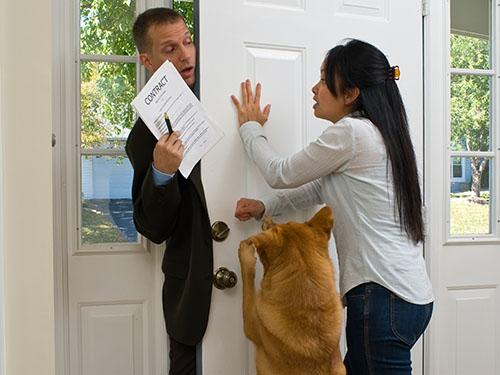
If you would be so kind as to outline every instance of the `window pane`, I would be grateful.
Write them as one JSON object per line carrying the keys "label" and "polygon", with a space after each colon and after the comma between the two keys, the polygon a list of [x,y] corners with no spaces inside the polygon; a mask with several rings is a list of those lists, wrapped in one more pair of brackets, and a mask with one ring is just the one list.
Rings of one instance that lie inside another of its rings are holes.
{"label": "window pane", "polygon": [[114,148],[123,148],[126,139],[134,121],[134,112],[130,104],[136,94],[135,83],[135,64],[125,63],[81,62],[81,142],[82,148],[101,148],[105,149]]}
{"label": "window pane", "polygon": [[135,17],[135,0],[80,0],[80,24],[81,54],[88,54],[115,55],[135,55],[136,51],[132,36],[132,27]]}
{"label": "window pane", "polygon": [[451,80],[451,102],[450,106],[451,124],[451,146],[453,150],[460,151],[490,151],[490,78],[486,76],[456,75],[452,75]]}
{"label": "window pane", "polygon": [[186,24],[192,35],[194,35],[194,28],[193,5],[193,0],[174,0],[173,7],[176,11],[177,11],[184,17]]}
{"label": "window pane", "polygon": [[[463,179],[457,181],[452,179],[450,193],[450,207],[451,211],[450,224],[450,235],[458,235],[487,234],[491,233],[490,206],[490,181],[492,181],[491,171],[489,167],[491,161],[487,158],[473,157],[464,158]],[[453,159],[452,157],[451,164],[453,171]]]}
{"label": "window pane", "polygon": [[131,197],[131,186],[133,171],[129,160],[125,157],[93,156],[82,156],[81,161],[82,180],[81,193],[82,198],[81,207],[82,211],[81,242],[85,245],[101,243],[111,243],[138,242],[137,235],[133,221],[133,207]]}
{"label": "window pane", "polygon": [[452,178],[455,179],[460,178],[460,180],[463,176],[463,169],[465,164],[462,163],[463,158],[453,158],[452,165]]}
{"label": "window pane", "polygon": [[491,34],[490,30],[491,10],[490,0],[451,0],[451,38],[450,43],[451,63],[451,67],[455,68],[472,69],[489,69],[491,58]]}

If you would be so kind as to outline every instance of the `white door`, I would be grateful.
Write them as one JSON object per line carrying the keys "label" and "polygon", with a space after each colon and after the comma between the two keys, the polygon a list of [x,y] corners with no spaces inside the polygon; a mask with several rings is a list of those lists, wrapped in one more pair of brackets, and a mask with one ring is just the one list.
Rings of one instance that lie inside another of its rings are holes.
{"label": "white door", "polygon": [[137,73],[135,50],[129,28],[138,12],[145,8],[146,1],[105,1],[115,10],[112,15],[103,3],[79,0],[54,2],[55,26],[55,49],[58,53],[55,64],[56,96],[54,100],[58,123],[55,127],[54,169],[55,177],[55,265],[57,375],[157,375],[166,373],[167,344],[161,302],[163,276],[160,265],[164,246],[147,246],[136,232],[132,219],[131,186],[132,180],[132,168],[124,151],[127,129],[133,122],[128,105],[136,90],[136,82],[143,83]]}
{"label": "white door", "polygon": [[[440,2],[431,2],[426,53],[429,58],[427,102],[428,144],[427,203],[430,207],[430,237],[432,274],[437,303],[430,330],[429,361],[431,374],[450,375],[466,375],[473,374],[496,375],[500,373],[500,226],[500,176],[499,159],[500,155],[499,78],[500,59],[498,37],[500,33],[500,2],[496,0],[448,0]],[[472,162],[480,168],[482,160],[488,161],[482,173],[479,198],[470,190],[474,174]]]}
{"label": "white door", "polygon": [[[247,160],[238,135],[235,113],[230,100],[230,94],[239,94],[239,83],[246,78],[263,83],[263,103],[272,103],[271,117],[265,128],[271,144],[284,155],[294,152],[319,135],[327,123],[313,118],[311,87],[317,82],[321,63],[328,49],[347,37],[359,38],[374,44],[386,52],[391,63],[400,66],[402,74],[399,84],[408,110],[414,144],[420,165],[423,157],[422,50],[422,23],[421,0],[336,0],[332,1],[280,0],[220,0],[216,1],[200,1],[200,67],[201,99],[204,106],[226,133],[225,137],[203,161],[202,171],[211,220],[223,220],[229,225],[231,232],[226,241],[214,245],[214,267],[226,266],[240,275],[237,251],[239,242],[259,229],[255,224],[239,223],[233,216],[236,200],[243,196],[257,197],[269,190],[263,181]],[[241,304],[241,282],[235,288],[226,290],[214,289],[209,326],[203,342],[203,375],[255,374],[252,347],[243,335]],[[414,358],[415,374],[419,373],[420,358]]]}

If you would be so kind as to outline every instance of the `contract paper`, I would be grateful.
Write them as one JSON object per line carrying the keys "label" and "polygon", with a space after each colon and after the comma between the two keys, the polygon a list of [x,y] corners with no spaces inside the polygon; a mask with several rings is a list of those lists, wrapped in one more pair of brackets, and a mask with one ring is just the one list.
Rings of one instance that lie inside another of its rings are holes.
{"label": "contract paper", "polygon": [[187,178],[198,161],[225,136],[218,126],[211,120],[199,101],[184,81],[171,62],[167,60],[151,77],[143,88],[132,102],[132,105],[146,125],[158,140],[162,135],[169,134],[165,121],[164,114],[167,113],[170,119],[173,130],[180,132],[180,138],[184,146],[184,155],[179,170],[183,176]]}

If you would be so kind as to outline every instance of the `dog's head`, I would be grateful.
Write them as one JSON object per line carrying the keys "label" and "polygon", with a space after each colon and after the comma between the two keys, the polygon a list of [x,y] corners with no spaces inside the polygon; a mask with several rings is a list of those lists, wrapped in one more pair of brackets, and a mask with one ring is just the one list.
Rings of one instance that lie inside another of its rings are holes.
{"label": "dog's head", "polygon": [[328,257],[328,241],[329,241],[334,222],[333,214],[331,208],[325,206],[320,210],[308,221],[304,223],[290,222],[283,224],[275,224],[271,218],[265,218],[262,225],[263,232],[246,240],[254,245],[258,253],[265,272],[272,267],[278,267],[298,262],[307,263],[314,261],[317,255],[324,257]]}

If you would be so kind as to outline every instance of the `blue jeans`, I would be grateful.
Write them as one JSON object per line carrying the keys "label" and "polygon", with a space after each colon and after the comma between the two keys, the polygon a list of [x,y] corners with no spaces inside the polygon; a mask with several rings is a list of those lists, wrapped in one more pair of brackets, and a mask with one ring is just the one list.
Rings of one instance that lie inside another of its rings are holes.
{"label": "blue jeans", "polygon": [[347,312],[346,333],[348,349],[344,361],[348,375],[411,375],[412,371],[410,350],[424,331],[428,324],[432,315],[433,303],[418,305],[406,302],[387,289],[375,283],[365,283],[350,290],[346,295]]}

